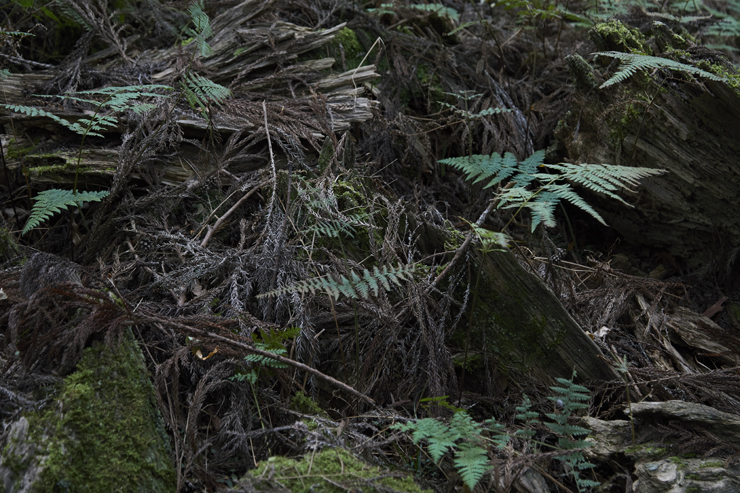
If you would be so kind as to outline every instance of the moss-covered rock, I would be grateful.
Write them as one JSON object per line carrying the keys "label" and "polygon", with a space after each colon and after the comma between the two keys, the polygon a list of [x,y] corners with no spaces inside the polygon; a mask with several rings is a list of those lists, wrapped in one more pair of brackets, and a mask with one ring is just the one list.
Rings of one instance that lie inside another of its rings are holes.
{"label": "moss-covered rock", "polygon": [[325,493],[343,493],[350,490],[368,493],[393,490],[394,491],[420,493],[430,490],[423,490],[407,474],[385,470],[368,464],[352,456],[348,451],[341,449],[325,449],[315,454],[299,459],[280,457],[273,457],[261,463],[257,469],[247,474],[242,480],[240,486],[249,485],[253,491],[289,491],[293,493],[308,493],[318,491]]}
{"label": "moss-covered rock", "polygon": [[169,442],[155,404],[153,387],[148,377],[141,352],[129,332],[117,349],[111,349],[102,344],[86,349],[76,371],[66,378],[55,402],[39,412],[30,414],[14,425],[17,429],[0,456],[0,477],[5,493],[24,491],[103,492],[121,491],[170,492],[176,489],[176,476],[169,448]]}

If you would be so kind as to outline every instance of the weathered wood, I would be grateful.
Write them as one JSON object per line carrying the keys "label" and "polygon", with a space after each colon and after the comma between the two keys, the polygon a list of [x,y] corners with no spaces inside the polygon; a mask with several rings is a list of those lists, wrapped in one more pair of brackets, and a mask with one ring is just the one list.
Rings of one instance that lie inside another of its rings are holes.
{"label": "weathered wood", "polygon": [[[472,272],[470,302],[475,305],[470,316],[471,356],[480,358],[486,351],[500,374],[505,374],[512,368],[548,383],[554,383],[554,378],[570,378],[575,368],[579,380],[615,380],[619,378],[598,347],[570,315],[555,296],[540,279],[522,267],[512,253],[508,250],[492,252],[484,255],[478,251],[471,251]],[[429,254],[444,251],[444,244],[451,242],[448,232],[429,223],[425,223],[419,229],[418,249]],[[467,323],[463,323],[458,330],[467,332]],[[480,273],[480,282],[475,280]],[[477,292],[472,292],[477,283]]]}
{"label": "weathered wood", "polygon": [[498,251],[475,257],[476,268],[473,272],[480,271],[481,279],[477,294],[478,298],[472,316],[473,328],[480,338],[484,333],[487,340],[479,342],[488,346],[495,354],[495,360],[501,368],[513,367],[530,374],[545,382],[553,382],[553,378],[570,378],[575,368],[580,380],[616,380],[618,376],[604,358],[602,352],[564,308],[560,302],[541,280],[523,268],[510,251]]}
{"label": "weathered wood", "polygon": [[636,207],[630,210],[597,197],[588,197],[610,225],[629,241],[662,249],[692,268],[702,267],[710,261],[714,245],[719,237],[726,245],[736,245],[740,240],[740,193],[740,169],[737,165],[740,152],[740,92],[721,82],[690,80],[675,77],[662,82],[653,80],[646,87],[631,79],[620,85],[577,92],[568,117],[562,122],[558,135],[570,157],[584,163],[602,163],[667,169],[669,173],[644,180],[636,196],[631,201]]}

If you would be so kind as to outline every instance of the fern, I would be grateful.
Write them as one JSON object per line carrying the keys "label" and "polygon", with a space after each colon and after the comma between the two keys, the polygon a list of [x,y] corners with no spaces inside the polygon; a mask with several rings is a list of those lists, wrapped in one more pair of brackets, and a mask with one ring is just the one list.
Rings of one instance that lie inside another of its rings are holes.
{"label": "fern", "polygon": [[213,35],[208,15],[203,11],[204,5],[203,0],[198,0],[190,4],[188,8],[192,21],[196,29],[188,29],[187,32],[195,41],[198,49],[203,57],[207,57],[213,54],[213,50],[205,40],[209,38]]}
{"label": "fern", "polygon": [[352,224],[336,219],[325,219],[317,222],[317,223],[306,228],[306,233],[310,234],[315,233],[322,237],[337,238],[341,234],[346,234],[353,238],[356,232],[356,231]]}
{"label": "fern", "polygon": [[[66,119],[36,107],[19,105],[2,105],[8,110],[34,117],[48,117],[68,129],[82,136],[90,135],[100,137],[104,137],[100,132],[118,126],[118,120],[116,116],[99,114],[104,109],[109,109],[115,112],[123,112],[129,109],[139,113],[155,106],[148,103],[132,103],[138,99],[146,97],[164,97],[164,95],[153,92],[155,90],[171,90],[171,87],[163,85],[142,85],[138,86],[111,87],[68,94],[51,96],[47,95],[41,95],[37,97],[57,98],[91,104],[97,107],[93,116],[82,118],[73,123]],[[102,101],[94,100],[95,96],[101,97]]]}
{"label": "fern", "polygon": [[[489,155],[476,155],[444,159],[438,161],[461,170],[474,183],[491,179],[483,187],[487,188],[508,181],[513,185],[506,188],[498,195],[498,208],[528,208],[532,216],[532,232],[541,223],[548,227],[555,226],[554,212],[558,203],[563,199],[587,213],[603,224],[607,225],[601,215],[576,193],[571,184],[576,184],[618,200],[626,205],[630,205],[615,193],[619,190],[638,185],[640,179],[660,174],[665,171],[646,168],[598,164],[580,164],[562,163],[555,165],[547,165],[543,163],[545,151],[541,149],[519,163],[513,154],[507,152],[503,157],[497,153]],[[545,166],[556,174],[541,172]],[[533,190],[529,187],[532,183],[536,185]]]}
{"label": "fern", "polygon": [[404,432],[411,431],[414,443],[418,444],[423,440],[427,440],[427,450],[435,463],[439,463],[442,458],[449,450],[453,449],[455,453],[453,462],[467,487],[472,491],[485,473],[490,467],[486,447],[481,435],[482,431],[487,428],[473,420],[466,412],[456,412],[448,424],[432,418],[427,418],[404,424],[398,424],[393,427]]}
{"label": "fern", "polygon": [[435,13],[439,15],[443,15],[448,17],[454,21],[459,21],[460,16],[458,11],[452,8],[447,7],[440,3],[431,3],[429,4],[411,4],[404,7],[408,8],[418,10],[426,12]]}
{"label": "fern", "polygon": [[651,56],[638,54],[611,51],[609,52],[597,52],[593,55],[600,56],[606,56],[619,59],[623,62],[620,66],[619,71],[601,85],[602,89],[625,80],[639,70],[667,69],[679,71],[716,81],[727,82],[724,78],[689,65],[665,58]]}
{"label": "fern", "polygon": [[50,189],[37,194],[29,219],[22,232],[23,235],[56,213],[67,209],[67,207],[75,205],[80,207],[84,202],[99,201],[109,194],[107,191],[90,192],[81,192],[75,193],[70,190]]}
{"label": "fern", "polygon": [[553,422],[545,423],[545,425],[560,436],[558,440],[558,447],[565,450],[573,450],[570,454],[557,457],[569,466],[570,472],[576,483],[579,492],[587,488],[598,487],[600,483],[580,477],[580,472],[595,467],[584,458],[583,450],[591,446],[591,443],[577,438],[589,434],[590,430],[580,426],[569,424],[570,418],[578,411],[590,407],[587,403],[590,398],[588,389],[573,382],[576,375],[575,369],[570,380],[562,378],[556,379],[563,387],[549,387],[557,394],[548,398],[560,408],[560,412],[546,414]]}
{"label": "fern", "polygon": [[[411,432],[414,445],[426,440],[426,448],[433,461],[439,465],[440,460],[451,450],[455,450],[453,462],[466,486],[472,491],[489,468],[487,440],[500,450],[509,446],[512,434],[507,433],[503,424],[490,419],[481,424],[474,421],[466,412],[461,410],[455,414],[448,424],[436,419],[428,418],[402,424],[396,424],[392,428],[405,432]],[[557,414],[545,414],[553,421],[544,424],[559,436],[558,448],[572,452],[557,458],[567,463],[580,492],[584,488],[597,487],[600,483],[579,477],[580,472],[593,467],[584,457],[583,450],[591,445],[590,442],[573,438],[589,434],[589,429],[569,424],[570,419],[576,411],[589,407],[585,402],[589,400],[588,389],[572,382],[575,377],[575,372],[570,380],[560,378],[556,379],[563,387],[551,387],[556,396],[548,397],[562,410]],[[531,411],[532,403],[525,394],[521,407],[517,407],[517,419],[524,420],[529,427],[540,425],[538,413]],[[530,441],[535,433],[531,428],[516,431],[515,436],[529,441],[531,446],[537,446],[537,442]]]}
{"label": "fern", "polygon": [[[213,104],[220,105],[232,94],[229,89],[198,74],[188,70],[182,81],[181,86],[184,95],[192,108],[198,110],[206,121],[210,122],[208,109]],[[213,50],[206,40],[213,35],[208,15],[203,10],[203,0],[198,0],[190,4],[188,9],[195,29],[189,28],[187,32],[196,43],[196,47],[201,56],[207,57],[213,54]]]}
{"label": "fern", "polygon": [[391,283],[399,285],[401,280],[410,280],[418,266],[414,265],[393,267],[383,266],[380,270],[377,266],[371,271],[364,269],[361,277],[358,273],[352,272],[349,279],[343,275],[336,279],[328,276],[313,278],[259,295],[257,297],[275,296],[289,292],[308,293],[312,294],[323,291],[328,295],[336,299],[345,296],[352,299],[362,298],[367,299],[372,295],[377,296],[381,286],[388,292],[391,288]]}
{"label": "fern", "polygon": [[189,72],[186,77],[183,87],[187,99],[193,108],[204,108],[210,103],[215,103],[219,105],[225,101],[232,93],[228,88],[214,82],[207,78],[193,72]]}

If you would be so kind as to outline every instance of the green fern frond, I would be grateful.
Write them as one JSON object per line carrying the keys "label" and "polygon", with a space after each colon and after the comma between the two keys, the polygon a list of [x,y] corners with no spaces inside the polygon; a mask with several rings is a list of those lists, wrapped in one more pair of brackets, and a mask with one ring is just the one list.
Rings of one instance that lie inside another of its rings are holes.
{"label": "green fern frond", "polygon": [[[664,173],[666,171],[646,168],[598,164],[579,164],[563,163],[552,165],[544,165],[545,151],[541,150],[534,153],[519,163],[513,154],[507,152],[503,157],[495,152],[489,156],[481,155],[443,159],[438,162],[460,169],[474,183],[491,178],[484,188],[508,181],[515,185],[506,188],[498,194],[499,208],[527,208],[532,215],[532,231],[540,224],[550,227],[555,225],[554,210],[561,200],[567,201],[606,225],[600,214],[576,193],[570,184],[577,184],[595,192],[606,195],[628,205],[630,205],[615,192],[639,185],[639,180]],[[541,170],[545,168],[558,173],[546,173]],[[540,183],[538,188],[529,185]],[[557,183],[563,181],[571,183]]]}
{"label": "green fern frond", "polygon": [[[100,132],[118,125],[118,119],[112,115],[104,115],[99,112],[103,107],[117,112],[121,112],[131,109],[140,112],[145,109],[152,109],[154,105],[145,103],[134,105],[133,101],[143,97],[166,97],[162,95],[151,91],[156,90],[173,90],[167,85],[139,85],[137,86],[109,87],[105,88],[78,92],[73,94],[51,95],[37,95],[37,97],[56,98],[90,104],[97,107],[96,113],[89,117],[82,118],[74,123],[37,107],[18,105],[1,105],[9,110],[35,117],[39,116],[50,118],[66,128],[82,136],[90,136],[104,137]],[[101,96],[102,101],[92,99],[86,96]]]}
{"label": "green fern frond", "polygon": [[477,484],[489,468],[489,464],[487,450],[471,442],[465,441],[460,444],[455,451],[454,463],[464,483],[466,484],[470,491],[474,490]]}
{"label": "green fern frond", "polygon": [[18,113],[25,114],[32,117],[40,116],[49,118],[62,125],[72,131],[80,135],[91,135],[101,137],[103,136],[92,129],[88,130],[78,123],[72,123],[65,119],[44,110],[35,107],[19,105],[12,105],[4,104],[3,107],[11,111]]}
{"label": "green fern frond", "polygon": [[207,113],[206,108],[210,106],[210,103],[221,104],[231,95],[231,91],[227,88],[210,80],[210,79],[189,71],[182,86],[185,95],[192,108],[199,110],[207,120]]}
{"label": "green fern frond", "polygon": [[410,280],[417,267],[414,263],[409,266],[388,267],[384,266],[379,269],[376,265],[371,272],[365,268],[361,277],[353,272],[350,277],[340,276],[336,279],[326,276],[309,279],[262,294],[257,297],[275,296],[290,292],[297,292],[302,294],[309,293],[324,292],[333,298],[338,299],[343,296],[353,299],[363,298],[368,299],[371,294],[377,297],[381,284],[386,291],[391,290],[391,283],[400,286],[402,280]]}
{"label": "green fern frond", "polygon": [[[552,211],[560,200],[565,200],[593,217],[601,223],[606,226],[606,223],[597,211],[590,206],[583,198],[578,195],[568,183],[561,184],[553,183],[549,183],[543,187],[542,191],[535,200],[537,202],[542,201],[552,205]],[[626,204],[621,198],[619,200]]]}
{"label": "green fern frond", "polygon": [[187,29],[188,35],[192,36],[196,42],[198,49],[202,57],[207,57],[213,54],[213,51],[206,41],[209,38],[213,35],[208,15],[203,11],[204,5],[203,0],[196,0],[187,8],[196,29]]}
{"label": "green fern frond", "polygon": [[499,153],[494,153],[490,155],[476,155],[443,159],[438,161],[443,164],[453,166],[468,175],[468,179],[476,183],[486,179],[492,176],[495,178],[483,187],[488,188],[507,179],[516,173],[517,163],[516,157],[512,153],[507,153],[502,157]]}
{"label": "green fern frond", "polygon": [[351,237],[354,237],[356,231],[352,224],[336,219],[325,219],[317,222],[317,223],[306,228],[306,233],[311,234],[315,233],[319,236],[333,238],[339,237],[340,234],[346,234]]}
{"label": "green fern frond", "polygon": [[406,8],[428,12],[435,13],[449,17],[452,21],[459,21],[460,16],[458,11],[452,8],[447,7],[442,4],[438,3],[432,3],[430,4],[414,4],[403,6]]}
{"label": "green fern frond", "polygon": [[[287,364],[265,356],[257,354],[249,354],[244,359],[245,361],[259,365],[281,369],[290,367]],[[280,356],[287,354],[287,350],[283,348],[271,348],[268,344],[256,342],[254,347]]]}
{"label": "green fern frond", "polygon": [[623,81],[639,70],[668,69],[682,72],[716,81],[725,82],[725,79],[716,75],[686,64],[664,58],[638,54],[611,51],[609,52],[597,52],[593,55],[600,56],[606,56],[618,59],[622,61],[619,71],[601,85],[601,89]]}
{"label": "green fern frond", "polygon": [[88,192],[81,192],[75,193],[70,190],[51,189],[41,192],[36,196],[30,217],[22,232],[23,235],[56,213],[73,205],[80,206],[85,202],[99,201],[103,198],[108,195],[108,191]]}

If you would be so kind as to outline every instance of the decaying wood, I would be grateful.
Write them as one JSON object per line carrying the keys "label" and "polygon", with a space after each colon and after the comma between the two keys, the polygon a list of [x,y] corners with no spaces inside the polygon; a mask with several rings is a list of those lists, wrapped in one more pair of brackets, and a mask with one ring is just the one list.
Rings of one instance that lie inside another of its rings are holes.
{"label": "decaying wood", "polygon": [[[481,277],[476,294],[471,292],[471,299],[477,296],[471,316],[471,332],[475,341],[471,345],[479,357],[484,351],[490,351],[496,366],[504,373],[511,367],[547,382],[554,382],[554,378],[570,378],[575,368],[579,379],[601,381],[615,380],[619,377],[607,362],[599,348],[570,315],[559,301],[540,279],[523,268],[510,251],[496,251],[483,255],[473,247],[470,255],[473,275],[472,286],[476,283],[475,277],[480,273]],[[431,224],[425,224],[420,237],[419,247],[425,252],[443,251],[446,233]]]}
{"label": "decaying wood", "polygon": [[706,317],[695,313],[687,309],[679,307],[669,318],[667,323],[668,333],[674,344],[686,345],[697,350],[705,356],[710,356],[719,363],[735,367],[740,361],[740,356],[717,340],[725,330]]}
{"label": "decaying wood", "polygon": [[723,83],[711,81],[689,81],[673,78],[663,83],[656,81],[640,91],[649,102],[637,99],[629,80],[621,85],[577,94],[566,126],[561,127],[560,137],[571,158],[586,163],[603,163],[645,167],[669,170],[664,175],[643,180],[639,193],[630,202],[635,205],[635,209],[626,209],[594,196],[589,198],[589,203],[595,203],[609,225],[630,241],[662,249],[692,268],[708,265],[712,255],[712,246],[719,239],[729,245],[736,245],[740,239],[740,223],[736,220],[740,212],[740,168],[736,165],[740,149],[740,92]]}
{"label": "decaying wood", "polygon": [[[288,97],[292,104],[303,105],[302,118],[310,120],[311,139],[316,142],[333,132],[345,132],[353,123],[371,120],[378,102],[363,96],[369,84],[379,77],[374,66],[370,65],[337,74],[325,74],[336,61],[331,57],[297,62],[298,56],[317,49],[333,39],[344,23],[325,30],[315,30],[285,22],[270,24],[248,25],[249,21],[270,4],[247,0],[214,19],[212,24],[215,35],[209,42],[214,54],[207,58],[196,56],[199,71],[208,75],[213,81],[232,86],[236,99],[225,102],[223,112],[215,108],[211,128],[225,137],[239,131],[264,132],[264,126],[227,109],[231,107],[240,108],[234,101],[250,101],[256,91],[263,91],[259,97],[276,103]],[[108,187],[118,165],[116,149],[89,149],[89,140],[79,162],[77,150],[65,148],[26,155],[24,163],[31,184],[63,186],[73,184],[77,175],[80,186]],[[63,108],[49,100],[28,97],[53,78],[52,72],[39,72],[32,74],[13,74],[3,81],[2,103],[10,105],[42,106],[45,110],[74,123],[88,114]],[[22,115],[0,106],[0,123],[5,127],[4,146],[9,170],[19,170],[22,162],[7,155],[13,139],[16,150],[32,144],[24,132],[41,128],[58,135],[70,135],[69,131],[47,117]],[[190,59],[195,46],[189,46],[139,53],[140,63],[167,64],[153,76],[151,82],[176,87],[183,68],[178,68],[178,59],[184,52]],[[164,184],[177,184],[210,171],[191,164],[200,160],[165,159],[151,165]],[[203,138],[209,130],[209,125],[197,111],[177,110],[177,123],[192,136]],[[92,58],[88,57],[88,63],[105,63],[108,57],[116,55],[117,50],[104,50]],[[318,99],[325,108],[325,115],[315,115],[307,111]],[[123,122],[118,128],[108,130],[108,137],[127,130]],[[276,156],[278,162],[286,162],[286,157]],[[141,179],[136,172],[131,178]],[[263,163],[255,162],[253,168]]]}

